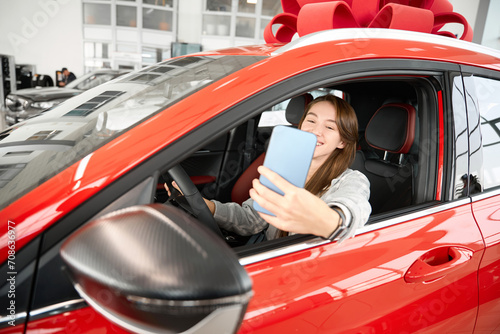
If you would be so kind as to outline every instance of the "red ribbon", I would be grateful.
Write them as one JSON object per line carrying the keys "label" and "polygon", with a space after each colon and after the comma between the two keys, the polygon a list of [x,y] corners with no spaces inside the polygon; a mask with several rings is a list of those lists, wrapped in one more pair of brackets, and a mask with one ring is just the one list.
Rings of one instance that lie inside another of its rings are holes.
{"label": "red ribbon", "polygon": [[[264,31],[264,38],[267,43],[285,43],[290,42],[295,34],[302,36],[319,31],[340,28],[356,28],[361,27],[398,29],[422,32],[458,38],[450,32],[441,30],[446,23],[457,23],[463,25],[463,31],[460,40],[472,41],[473,31],[463,15],[453,12],[453,5],[447,0],[341,0],[337,1],[325,0],[281,0],[282,6],[284,12],[276,15],[266,27]],[[273,34],[273,25],[279,26]]]}

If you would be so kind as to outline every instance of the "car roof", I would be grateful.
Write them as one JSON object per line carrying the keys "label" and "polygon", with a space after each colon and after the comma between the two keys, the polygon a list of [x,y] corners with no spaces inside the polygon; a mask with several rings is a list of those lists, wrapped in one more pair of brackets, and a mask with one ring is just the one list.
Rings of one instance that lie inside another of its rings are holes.
{"label": "car roof", "polygon": [[202,55],[252,55],[275,56],[285,55],[291,52],[301,49],[322,49],[326,47],[341,47],[345,51],[348,47],[350,52],[336,53],[332,52],[328,55],[333,59],[346,60],[351,57],[362,55],[367,58],[366,46],[372,42],[377,42],[391,46],[379,54],[372,54],[373,58],[387,57],[392,58],[404,58],[431,59],[475,66],[481,66],[500,71],[500,51],[479,44],[439,35],[395,29],[371,28],[342,28],[315,32],[293,40],[288,43],[283,43],[243,46],[198,53]]}
{"label": "car roof", "polygon": [[480,53],[490,54],[497,57],[500,56],[500,51],[475,43],[465,41],[458,39],[432,34],[410,31],[394,29],[372,28],[343,28],[341,29],[336,29],[321,31],[309,34],[284,45],[272,53],[275,54],[283,53],[287,51],[320,43],[338,41],[349,39],[367,40],[370,39],[387,39],[429,43],[466,50],[471,50]]}

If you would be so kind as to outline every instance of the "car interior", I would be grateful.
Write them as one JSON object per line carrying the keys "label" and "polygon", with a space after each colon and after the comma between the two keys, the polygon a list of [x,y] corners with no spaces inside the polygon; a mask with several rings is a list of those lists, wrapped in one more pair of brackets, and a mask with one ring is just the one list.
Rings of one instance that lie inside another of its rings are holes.
{"label": "car interior", "polygon": [[[434,85],[428,78],[416,77],[388,77],[365,78],[338,83],[334,85],[300,93],[290,99],[279,101],[271,108],[226,132],[183,161],[181,165],[203,197],[224,202],[235,202],[240,204],[247,199],[252,180],[259,177],[257,167],[263,163],[267,144],[275,125],[297,126],[307,104],[315,97],[328,93],[334,94],[347,100],[353,107],[357,114],[359,126],[359,141],[355,159],[350,168],[363,172],[370,181],[372,213],[368,225],[387,217],[410,211],[418,205],[436,201],[437,157],[437,100]],[[242,237],[226,231],[222,231],[227,241],[232,240],[231,246],[239,246],[255,242],[255,238]],[[156,201],[161,202],[167,201],[168,195],[160,181],[157,188]]]}

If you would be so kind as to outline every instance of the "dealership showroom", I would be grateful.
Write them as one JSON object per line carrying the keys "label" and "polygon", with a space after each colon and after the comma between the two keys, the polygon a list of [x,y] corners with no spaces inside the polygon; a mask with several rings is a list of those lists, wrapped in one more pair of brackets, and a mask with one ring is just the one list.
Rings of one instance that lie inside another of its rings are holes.
{"label": "dealership showroom", "polygon": [[0,0],[0,334],[99,333],[270,334],[500,334],[500,0]]}
{"label": "dealership showroom", "polygon": [[[78,78],[93,71],[104,69],[120,70],[121,72],[134,71],[172,57],[196,52],[265,43],[264,29],[275,16],[283,12],[280,0],[22,0],[22,1],[0,1],[0,54],[2,58],[2,83],[0,93],[2,113],[1,122],[2,129],[23,119],[11,119],[9,123],[5,122],[6,99],[9,93],[25,88],[57,86],[63,76],[62,69],[66,68]],[[493,0],[450,0],[454,12],[464,15],[474,32],[473,42],[498,49],[500,45],[498,16],[500,12],[500,2]],[[462,26],[448,22],[447,29],[457,35],[461,34]],[[40,109],[54,106],[61,99],[50,102],[40,103]]]}

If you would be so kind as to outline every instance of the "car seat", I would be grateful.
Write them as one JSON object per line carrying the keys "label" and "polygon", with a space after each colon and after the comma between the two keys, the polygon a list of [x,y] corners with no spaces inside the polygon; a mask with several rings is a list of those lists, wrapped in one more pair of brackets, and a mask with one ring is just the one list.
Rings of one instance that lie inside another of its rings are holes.
{"label": "car seat", "polygon": [[[260,175],[257,170],[258,166],[263,164],[265,156],[265,152],[257,157],[240,176],[233,186],[231,194],[231,201],[240,204],[249,198],[249,191],[252,187],[252,180],[259,177]],[[307,93],[292,98],[287,105],[285,112],[286,119],[292,126],[297,127],[308,103],[312,101],[313,98],[311,94]]]}
{"label": "car seat", "polygon": [[[410,205],[413,200],[413,184],[414,168],[409,153],[415,139],[416,112],[414,107],[407,103],[389,103],[381,106],[374,114],[367,125],[365,132],[365,141],[372,150],[358,150],[351,168],[362,172],[370,180],[370,203],[372,207],[372,214],[388,211]],[[392,160],[389,154],[397,154],[397,161]],[[382,151],[383,155],[377,154],[377,150]]]}

